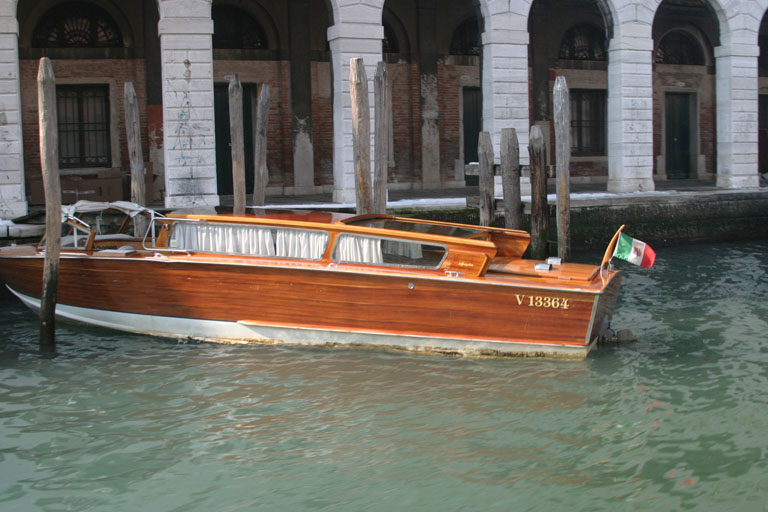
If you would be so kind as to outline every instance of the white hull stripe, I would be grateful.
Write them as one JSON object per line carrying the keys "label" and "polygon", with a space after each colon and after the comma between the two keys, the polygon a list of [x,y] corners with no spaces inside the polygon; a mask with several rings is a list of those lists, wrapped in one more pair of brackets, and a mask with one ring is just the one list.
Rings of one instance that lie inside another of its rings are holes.
{"label": "white hull stripe", "polygon": [[[302,345],[327,345],[370,346],[419,352],[456,354],[470,356],[532,356],[575,359],[584,359],[595,343],[584,346],[564,346],[555,344],[437,338],[422,336],[276,326],[258,325],[248,322],[234,322],[138,314],[86,308],[61,304],[56,304],[56,317],[87,324],[129,332],[175,338],[189,338],[215,342],[238,343],[256,342],[261,343],[276,343]],[[25,305],[36,311],[40,309],[40,300],[20,293],[8,287]]]}

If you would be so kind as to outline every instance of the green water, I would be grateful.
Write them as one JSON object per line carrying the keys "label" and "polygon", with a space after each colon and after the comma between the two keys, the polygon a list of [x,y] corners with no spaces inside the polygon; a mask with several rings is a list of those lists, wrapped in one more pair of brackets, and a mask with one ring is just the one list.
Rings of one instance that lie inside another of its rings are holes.
{"label": "green water", "polygon": [[658,249],[657,265],[650,271],[629,266],[613,327],[632,329],[638,342],[601,347],[584,362],[461,359],[360,350],[188,344],[59,323],[57,356],[45,358],[37,353],[36,317],[8,297],[0,303],[0,511],[47,511],[432,510],[436,511],[579,510],[768,510],[768,241]]}

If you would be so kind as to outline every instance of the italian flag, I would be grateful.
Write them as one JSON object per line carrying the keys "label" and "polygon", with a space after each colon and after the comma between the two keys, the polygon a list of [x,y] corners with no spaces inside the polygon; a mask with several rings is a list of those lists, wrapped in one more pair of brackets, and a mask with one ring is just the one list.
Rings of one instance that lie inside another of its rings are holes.
{"label": "italian flag", "polygon": [[621,233],[612,256],[646,268],[651,268],[655,262],[656,254],[652,248],[643,242]]}

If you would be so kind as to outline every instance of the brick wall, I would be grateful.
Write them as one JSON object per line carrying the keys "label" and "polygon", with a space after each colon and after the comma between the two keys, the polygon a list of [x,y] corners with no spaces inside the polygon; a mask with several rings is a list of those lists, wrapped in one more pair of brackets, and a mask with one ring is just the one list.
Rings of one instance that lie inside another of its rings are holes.
{"label": "brick wall", "polygon": [[333,99],[331,93],[331,66],[329,62],[312,62],[312,88],[313,144],[314,150],[315,186],[333,186]]}
{"label": "brick wall", "polygon": [[[53,60],[54,73],[58,84],[110,84],[110,120],[113,133],[111,141],[117,140],[118,149],[113,148],[112,167],[120,171],[123,182],[121,199],[129,199],[130,164],[125,133],[125,122],[123,106],[123,94],[125,81],[133,81],[138,101],[142,136],[142,150],[146,161],[148,158],[145,66],[142,59],[110,59],[76,60]],[[25,172],[28,194],[35,181],[41,181],[37,95],[37,77],[39,62],[35,60],[20,60],[20,76]],[[41,204],[40,200],[29,204]]]}
{"label": "brick wall", "polygon": [[402,64],[388,64],[388,70],[392,92],[392,111],[394,167],[389,170],[389,183],[402,183],[421,182],[421,174],[420,170],[421,154],[420,93],[419,87],[418,68],[416,64],[400,63]]}

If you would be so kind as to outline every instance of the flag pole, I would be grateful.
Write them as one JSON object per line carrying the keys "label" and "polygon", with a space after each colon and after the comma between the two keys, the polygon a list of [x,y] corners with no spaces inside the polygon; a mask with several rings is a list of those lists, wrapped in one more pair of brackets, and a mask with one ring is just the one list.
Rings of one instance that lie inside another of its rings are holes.
{"label": "flag pole", "polygon": [[603,272],[605,265],[611,261],[615,248],[618,239],[620,235],[625,227],[625,225],[621,225],[621,226],[616,232],[613,236],[607,247],[602,260],[600,267],[600,273],[602,282],[605,283],[605,277]]}

